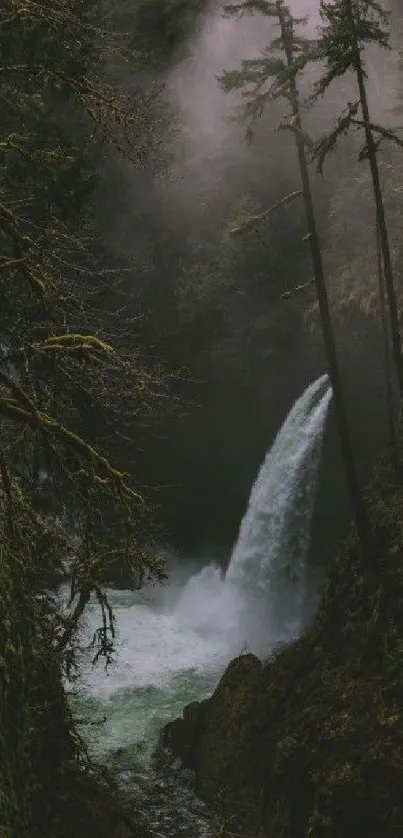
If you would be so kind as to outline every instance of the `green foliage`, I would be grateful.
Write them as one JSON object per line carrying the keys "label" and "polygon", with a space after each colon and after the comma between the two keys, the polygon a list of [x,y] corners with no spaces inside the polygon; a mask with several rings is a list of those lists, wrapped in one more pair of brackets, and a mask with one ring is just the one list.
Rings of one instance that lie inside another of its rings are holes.
{"label": "green foliage", "polygon": [[136,0],[132,3],[122,2],[117,5],[105,0],[104,6],[106,15],[120,31],[127,33],[128,45],[143,61],[145,57],[148,62],[160,64],[169,61],[176,49],[186,42],[194,31],[199,17],[207,6],[207,0]]}
{"label": "green foliage", "polygon": [[[319,80],[315,83],[311,101],[323,95],[335,80],[352,71],[365,78],[364,61],[364,48],[374,43],[388,50],[390,34],[385,28],[390,17],[379,3],[371,0],[337,0],[333,2],[321,1],[320,12],[323,23],[315,50],[317,59],[324,63],[325,68]],[[318,160],[318,168],[322,175],[325,160],[330,152],[334,150],[337,140],[350,129],[365,128],[364,120],[357,118],[359,111],[363,106],[361,91],[360,98],[354,102],[348,102],[347,106],[337,120],[334,128],[316,144],[313,157]],[[402,141],[396,131],[371,123],[368,126],[373,136],[370,141],[371,149],[368,149],[368,139],[359,153],[359,160],[367,159],[371,150],[377,152],[383,139],[401,145]]]}
{"label": "green foliage", "polygon": [[[291,340],[297,329],[297,313],[291,308],[281,307],[281,294],[289,279],[297,254],[304,266],[304,247],[297,238],[292,244],[288,238],[287,222],[292,223],[286,201],[280,201],[272,211],[273,219],[270,228],[262,230],[261,220],[267,218],[271,211],[261,212],[261,204],[246,195],[233,206],[224,229],[212,242],[195,247],[189,264],[184,265],[176,283],[176,296],[179,326],[183,333],[189,334],[188,347],[195,345],[194,363],[208,362],[213,373],[217,369],[221,378],[248,384],[266,374],[268,369],[277,365],[276,357],[278,348]],[[290,205],[293,197],[288,196]]]}
{"label": "green foliage", "polygon": [[265,108],[270,102],[275,102],[279,99],[284,99],[291,103],[295,96],[295,78],[316,55],[314,42],[299,35],[296,28],[306,22],[306,18],[293,18],[288,7],[283,2],[273,3],[253,3],[247,4],[242,3],[226,7],[228,14],[261,13],[278,21],[280,14],[282,17],[284,33],[289,33],[290,61],[285,57],[283,35],[274,38],[267,47],[262,50],[259,58],[243,60],[240,70],[225,71],[219,79],[222,89],[228,92],[235,89],[241,89],[243,102],[239,109],[239,115],[253,123],[262,116]]}
{"label": "green foliage", "polygon": [[[162,397],[161,374],[143,368],[137,353],[119,345],[118,330],[110,327],[117,301],[109,291],[110,310],[101,309],[98,298],[105,286],[91,268],[98,233],[94,208],[97,167],[107,152],[106,142],[132,162],[152,168],[159,154],[163,121],[156,116],[156,95],[134,90],[129,97],[106,82],[105,63],[116,47],[116,37],[100,31],[80,5],[48,0],[43,4],[6,0],[0,11],[0,107],[5,116],[0,129],[0,334],[0,596],[2,616],[0,627],[0,833],[18,838],[29,838],[51,829],[48,808],[61,791],[63,764],[79,763],[85,756],[67,709],[61,679],[74,670],[77,628],[92,594],[101,606],[101,624],[94,639],[94,660],[103,655],[107,663],[113,654],[114,618],[103,587],[110,566],[117,562],[126,567],[134,585],[141,585],[144,577],[163,579],[163,565],[146,549],[145,501],[133,478],[112,461],[119,433],[125,438],[132,416],[151,412]],[[68,564],[72,595],[66,612],[47,590],[62,579]]]}
{"label": "green foliage", "polygon": [[[341,329],[349,332],[354,329],[356,336],[355,350],[359,351],[359,334],[367,329],[370,321],[378,327],[380,323],[379,281],[377,268],[376,237],[372,187],[370,173],[363,171],[358,161],[349,159],[344,165],[344,173],[339,177],[329,204],[326,227],[323,237],[323,248],[332,276],[329,292],[335,319]],[[402,253],[400,232],[402,223],[401,198],[403,175],[401,153],[396,149],[390,148],[379,153],[379,168],[383,193],[388,216],[388,226],[396,287],[399,315],[401,320],[403,309],[403,300],[401,290],[401,275]],[[310,329],[316,330],[320,327],[316,303],[312,302],[307,308],[306,321]]]}
{"label": "green foliage", "polygon": [[[302,189],[291,192],[267,210],[234,224],[229,228],[229,232],[237,235],[252,229],[256,229],[276,212],[302,196],[306,208],[309,187],[305,153],[305,146],[311,148],[313,144],[311,139],[302,127],[299,108],[299,94],[296,82],[308,63],[316,57],[316,48],[314,42],[299,35],[296,29],[307,22],[307,18],[295,18],[282,0],[275,3],[242,3],[225,7],[227,14],[233,15],[258,12],[275,19],[280,29],[280,36],[273,39],[265,49],[261,51],[260,58],[244,60],[240,70],[225,71],[219,80],[223,90],[229,92],[234,89],[241,89],[243,103],[238,107],[238,117],[249,122],[246,135],[250,142],[253,137],[253,126],[257,119],[262,117],[266,106],[279,100],[286,100],[290,110],[289,115],[284,115],[278,130],[289,130],[294,135],[297,146],[299,162],[303,159],[307,174],[302,177]],[[299,291],[312,283],[308,281],[296,286],[294,290]],[[314,233],[312,229],[304,237],[304,241],[309,241]],[[292,296],[293,292],[288,289],[282,294],[283,298]]]}
{"label": "green foliage", "polygon": [[356,71],[361,51],[366,44],[374,43],[387,49],[389,42],[389,34],[383,27],[388,23],[388,15],[380,4],[373,0],[336,0],[336,2],[327,2],[321,0],[320,9],[321,17],[324,25],[321,31],[317,47],[317,57],[326,62],[327,68],[315,88],[316,95],[322,95],[336,78],[343,76],[349,71]]}
{"label": "green foliage", "polygon": [[44,658],[52,659],[52,632],[56,629],[58,618],[50,599],[38,596],[37,581],[38,568],[44,572],[47,567],[58,568],[66,546],[62,532],[35,512],[17,484],[10,476],[2,456],[1,467],[0,511],[3,524],[0,534],[0,598],[2,609],[2,617],[0,625],[0,761],[2,768],[0,795],[0,825],[7,835],[30,835],[33,796],[38,780],[34,756],[38,726],[41,714],[37,705],[37,682]]}
{"label": "green foliage", "polygon": [[314,148],[314,156],[316,159],[319,172],[323,175],[323,169],[325,161],[329,153],[334,149],[339,138],[348,131],[352,124],[352,121],[358,112],[360,101],[352,103],[348,103],[347,107],[343,113],[338,117],[335,126],[330,133],[321,138]]}
{"label": "green foliage", "polygon": [[137,4],[134,25],[139,39],[151,53],[170,53],[189,36],[192,30],[196,16],[205,8],[205,0],[171,0],[167,3],[160,0],[140,0]]}

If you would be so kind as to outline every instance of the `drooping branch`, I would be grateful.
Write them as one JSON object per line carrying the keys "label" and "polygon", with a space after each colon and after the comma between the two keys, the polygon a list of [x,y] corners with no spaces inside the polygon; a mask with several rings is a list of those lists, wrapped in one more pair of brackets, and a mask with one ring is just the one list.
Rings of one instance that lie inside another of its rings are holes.
{"label": "drooping branch", "polygon": [[90,599],[91,593],[91,585],[81,587],[78,600],[72,612],[65,621],[64,629],[61,635],[58,639],[56,646],[58,652],[64,652],[66,648],[71,641],[77,630],[81,618]]}
{"label": "drooping branch", "polygon": [[281,294],[281,299],[288,299],[293,296],[305,290],[315,284],[315,279],[313,278],[306,282],[296,286],[291,289],[286,291]]}
{"label": "drooping branch", "polygon": [[302,190],[295,190],[277,202],[273,206],[261,213],[251,216],[243,221],[231,224],[228,228],[228,232],[232,235],[238,235],[243,234],[257,227],[273,213],[282,207],[288,206],[291,202],[302,195]]}
{"label": "drooping branch", "polygon": [[306,131],[302,129],[301,125],[295,116],[291,116],[287,121],[283,123],[279,126],[278,130],[288,130],[292,131],[295,135],[299,135],[303,140],[305,145],[310,149],[314,148],[315,144],[311,137],[310,137]]}
{"label": "drooping branch", "polygon": [[348,103],[347,109],[339,116],[333,129],[315,144],[313,150],[313,159],[317,161],[318,170],[323,176],[323,167],[328,154],[333,151],[340,136],[348,131],[353,119],[357,114],[360,104],[359,100],[353,103]]}
{"label": "drooping branch", "polygon": [[[369,126],[372,132],[381,135],[378,141],[378,145],[383,139],[393,142],[401,148],[403,148],[403,140],[396,133],[396,129],[388,129],[376,123],[370,121]],[[363,120],[353,118],[351,121],[352,124],[365,129],[365,124]]]}
{"label": "drooping branch", "polygon": [[[61,441],[68,449],[75,451],[78,455],[83,457],[98,470],[99,474],[94,474],[93,478],[96,483],[103,484],[110,482],[120,491],[129,498],[138,503],[144,504],[143,497],[129,486],[126,481],[126,475],[112,466],[109,461],[78,435],[63,425],[55,418],[36,408],[29,398],[17,387],[16,393],[22,393],[22,397],[14,398],[0,397],[0,415],[6,418],[40,431],[51,438]],[[9,388],[15,392],[16,385],[11,380]],[[1,381],[7,379],[4,373],[1,373]]]}

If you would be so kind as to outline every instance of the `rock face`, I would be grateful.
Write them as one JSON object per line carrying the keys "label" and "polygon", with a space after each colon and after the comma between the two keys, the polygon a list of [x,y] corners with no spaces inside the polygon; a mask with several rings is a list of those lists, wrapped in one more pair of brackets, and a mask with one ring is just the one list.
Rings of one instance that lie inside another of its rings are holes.
{"label": "rock face", "polygon": [[183,718],[178,718],[167,724],[163,729],[160,743],[163,748],[168,748],[177,758],[178,756],[185,767],[195,770],[195,758],[199,741],[203,731],[202,725],[203,711],[202,705],[207,702],[195,702],[185,707],[183,713]]}
{"label": "rock face", "polygon": [[[186,706],[183,716],[165,727],[162,740],[195,774],[197,791],[230,825],[228,833],[266,838],[399,838],[403,835],[403,717],[401,699],[403,692],[403,562],[401,552],[384,548],[377,565],[370,571],[358,541],[353,537],[336,563],[315,622],[306,634],[276,654],[265,666],[251,653],[231,661],[210,700]],[[398,517],[394,544],[402,541],[403,489],[395,501]],[[389,515],[388,506],[378,505],[375,513]]]}
{"label": "rock face", "polygon": [[164,727],[161,743],[180,758],[185,766],[195,771],[197,788],[204,799],[214,803],[221,799],[224,787],[228,806],[232,806],[233,798],[237,800],[237,809],[250,797],[250,787],[256,784],[258,776],[256,755],[258,751],[256,746],[259,733],[257,721],[261,717],[260,709],[263,681],[262,665],[259,659],[252,654],[246,654],[233,659],[228,666],[211,698],[202,702],[194,702],[184,708],[182,719],[177,719]]}

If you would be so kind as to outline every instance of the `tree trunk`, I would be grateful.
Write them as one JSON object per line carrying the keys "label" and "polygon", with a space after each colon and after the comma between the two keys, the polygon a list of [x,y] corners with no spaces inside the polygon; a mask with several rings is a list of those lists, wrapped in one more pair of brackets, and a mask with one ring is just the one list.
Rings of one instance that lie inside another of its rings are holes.
{"label": "tree trunk", "polygon": [[391,464],[396,473],[400,473],[400,460],[398,444],[398,437],[396,428],[393,393],[390,350],[390,339],[386,303],[385,289],[382,258],[382,252],[381,243],[378,226],[377,225],[376,230],[377,258],[381,324],[383,344],[383,357],[385,384],[385,395],[387,414],[389,440],[390,456]]}
{"label": "tree trunk", "polygon": [[345,0],[347,15],[349,21],[354,42],[354,51],[355,69],[358,85],[368,158],[371,174],[376,211],[377,225],[382,249],[384,268],[384,276],[389,310],[393,355],[396,368],[401,399],[403,396],[403,361],[397,304],[395,291],[392,265],[388,235],[381,187],[376,152],[376,147],[373,137],[362,64],[360,50],[356,32],[356,27],[350,0]]}
{"label": "tree trunk", "polygon": [[287,64],[291,72],[290,85],[290,97],[293,115],[298,129],[295,134],[303,193],[312,263],[321,319],[323,337],[327,357],[329,374],[333,393],[333,398],[347,484],[350,493],[358,535],[366,551],[370,549],[370,526],[359,483],[347,419],[344,399],[331,318],[329,302],[324,275],[320,245],[317,233],[311,188],[300,114],[298,94],[293,74],[293,38],[292,21],[287,20],[282,3],[276,2]]}

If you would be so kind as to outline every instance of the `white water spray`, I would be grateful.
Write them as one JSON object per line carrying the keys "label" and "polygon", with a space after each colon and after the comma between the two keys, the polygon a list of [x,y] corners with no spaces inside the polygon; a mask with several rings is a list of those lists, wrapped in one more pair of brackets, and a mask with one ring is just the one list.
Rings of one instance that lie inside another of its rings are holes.
{"label": "white water spray", "polygon": [[[188,791],[183,799],[181,781],[170,780],[166,787],[150,768],[150,759],[160,728],[179,714],[187,703],[204,698],[211,694],[229,660],[246,648],[264,657],[279,643],[288,641],[302,630],[305,568],[325,418],[331,395],[326,375],[308,388],[294,406],[265,459],[253,488],[226,576],[217,567],[210,565],[183,581],[184,564],[171,573],[169,588],[149,588],[136,592],[110,590],[108,594],[116,616],[116,660],[106,677],[102,669],[84,661],[80,693],[74,700],[79,714],[92,720],[82,730],[93,756],[111,762],[122,781],[127,776],[131,788],[137,785],[147,819],[147,827],[157,838],[171,838],[183,834],[190,838],[210,835],[199,803]],[[99,624],[99,611],[95,602],[89,609],[87,630],[90,638]]]}
{"label": "white water spray", "polygon": [[294,635],[301,630],[305,593],[305,573],[317,479],[325,421],[332,393],[327,374],[310,385],[296,402],[278,434],[262,465],[252,490],[247,510],[243,520],[225,580],[241,589],[246,598],[257,595],[263,604],[268,639],[288,635]]}

